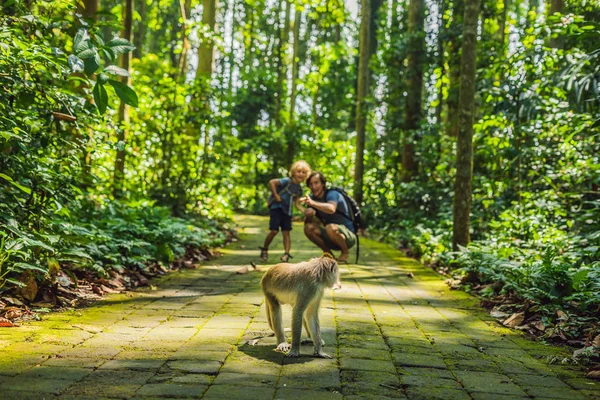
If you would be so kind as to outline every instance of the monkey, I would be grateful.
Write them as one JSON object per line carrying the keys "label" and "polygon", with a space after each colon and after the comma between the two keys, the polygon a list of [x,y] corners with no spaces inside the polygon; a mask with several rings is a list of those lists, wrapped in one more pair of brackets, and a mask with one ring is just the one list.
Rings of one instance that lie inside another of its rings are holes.
{"label": "monkey", "polygon": [[[323,342],[321,337],[318,311],[325,287],[339,289],[341,288],[338,264],[331,254],[326,253],[321,257],[297,264],[281,263],[270,268],[264,275],[261,281],[262,290],[265,296],[267,320],[270,328],[274,331],[278,344],[277,351],[287,352],[286,357],[300,357],[301,334],[303,325],[312,340],[314,347],[314,356],[325,358],[333,358],[328,354],[322,351]],[[292,336],[291,347],[285,338],[281,308],[282,303],[292,305]]]}

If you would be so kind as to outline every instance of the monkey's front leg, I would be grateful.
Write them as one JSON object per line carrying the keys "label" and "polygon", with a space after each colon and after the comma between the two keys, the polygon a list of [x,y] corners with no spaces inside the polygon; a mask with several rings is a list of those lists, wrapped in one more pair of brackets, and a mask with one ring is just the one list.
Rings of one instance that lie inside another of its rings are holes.
{"label": "monkey's front leg", "polygon": [[292,337],[291,350],[285,356],[295,358],[300,357],[301,331],[302,333],[302,320],[305,307],[300,304],[296,304],[292,312]]}
{"label": "monkey's front leg", "polygon": [[267,316],[271,319],[271,325],[276,337],[278,345],[276,351],[285,352],[289,351],[290,346],[285,337],[283,323],[281,306],[277,300],[271,297],[266,297]]}

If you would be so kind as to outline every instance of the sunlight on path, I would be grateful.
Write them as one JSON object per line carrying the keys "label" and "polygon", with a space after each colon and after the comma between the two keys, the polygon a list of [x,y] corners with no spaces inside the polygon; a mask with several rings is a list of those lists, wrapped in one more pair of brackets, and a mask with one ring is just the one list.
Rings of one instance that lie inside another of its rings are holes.
{"label": "sunlight on path", "polygon": [[[311,358],[312,346],[302,346],[300,359],[289,360],[273,350],[276,344],[268,329],[259,283],[263,272],[235,273],[241,268],[257,260],[268,222],[265,217],[239,216],[240,240],[221,250],[224,257],[205,263],[196,269],[172,273],[151,282],[153,286],[133,293],[114,295],[88,308],[45,316],[41,322],[34,322],[18,328],[0,329],[0,399],[198,398],[213,399],[434,399],[518,399],[523,398],[600,399],[600,385],[584,378],[581,370],[575,367],[548,365],[546,359],[562,354],[561,350],[534,342],[499,325],[477,306],[478,301],[464,292],[450,291],[438,275],[390,247],[369,240],[361,240],[361,265],[342,266],[342,291],[326,291],[320,314],[326,352],[337,355],[333,360]],[[301,224],[295,224],[292,237],[292,261],[299,262],[321,254],[303,236]],[[275,264],[283,252],[279,235],[273,243],[268,264]],[[286,326],[290,326],[291,316],[286,306],[284,316]]]}

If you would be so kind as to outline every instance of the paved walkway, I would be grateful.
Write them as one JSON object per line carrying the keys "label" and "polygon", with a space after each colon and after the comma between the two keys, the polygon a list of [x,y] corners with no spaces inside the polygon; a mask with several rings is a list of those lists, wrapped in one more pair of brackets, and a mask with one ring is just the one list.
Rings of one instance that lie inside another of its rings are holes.
{"label": "paved walkway", "polygon": [[[567,366],[548,365],[546,359],[562,354],[560,349],[544,346],[500,326],[477,307],[477,301],[463,292],[450,291],[437,274],[402,256],[391,247],[365,240],[361,241],[362,264],[342,267],[343,290],[334,292],[327,290],[320,314],[326,352],[337,356],[332,360],[311,358],[311,346],[303,346],[301,351],[306,357],[288,360],[274,350],[275,340],[269,334],[259,283],[262,273],[252,271],[243,276],[234,272],[256,258],[267,224],[266,218],[240,216],[241,240],[222,250],[225,256],[196,269],[173,273],[153,282],[151,287],[132,293],[111,296],[89,308],[44,316],[43,320],[15,328],[0,329],[0,399],[200,398],[207,399],[438,399],[518,399],[523,398],[600,399],[600,383],[585,379],[581,370]],[[301,261],[320,254],[303,237],[299,223],[293,232],[293,261]],[[281,239],[278,235],[271,250],[271,261],[275,262],[282,253]],[[290,313],[286,306],[285,322],[290,325]]]}

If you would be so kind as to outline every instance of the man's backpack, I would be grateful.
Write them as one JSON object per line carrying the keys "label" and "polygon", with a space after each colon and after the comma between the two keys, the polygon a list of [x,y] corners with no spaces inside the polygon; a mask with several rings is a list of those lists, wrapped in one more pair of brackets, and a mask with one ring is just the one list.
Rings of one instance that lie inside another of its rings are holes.
{"label": "man's backpack", "polygon": [[342,188],[338,187],[332,187],[327,190],[332,190],[336,191],[342,195],[346,203],[348,209],[351,215],[343,215],[351,220],[355,231],[357,243],[356,263],[358,263],[359,253],[359,240],[358,231],[363,228],[363,224],[361,211],[359,206],[357,202]]}

